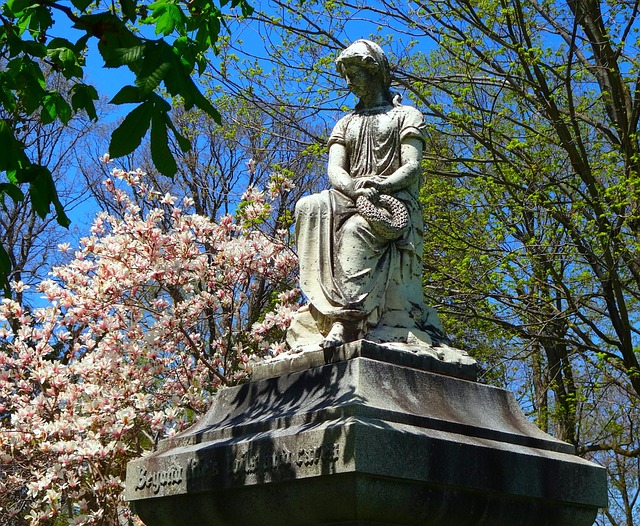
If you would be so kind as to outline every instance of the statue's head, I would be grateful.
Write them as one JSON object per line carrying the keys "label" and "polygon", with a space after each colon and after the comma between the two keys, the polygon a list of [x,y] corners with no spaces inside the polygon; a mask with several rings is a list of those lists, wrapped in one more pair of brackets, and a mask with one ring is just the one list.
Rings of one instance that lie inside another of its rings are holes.
{"label": "statue's head", "polygon": [[344,78],[347,64],[353,63],[368,70],[380,80],[381,86],[385,93],[385,98],[392,103],[392,97],[389,89],[391,84],[391,79],[389,63],[385,54],[379,45],[369,40],[361,39],[356,41],[340,53],[336,61],[337,70]]}

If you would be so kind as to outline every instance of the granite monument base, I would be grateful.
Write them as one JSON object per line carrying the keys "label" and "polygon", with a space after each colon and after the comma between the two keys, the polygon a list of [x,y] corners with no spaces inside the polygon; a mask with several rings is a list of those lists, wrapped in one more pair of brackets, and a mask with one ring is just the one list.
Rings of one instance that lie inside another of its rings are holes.
{"label": "granite monument base", "polygon": [[[409,359],[366,342],[356,342],[343,361],[268,378],[273,367],[260,371],[261,379],[219,392],[209,412],[194,426],[178,436],[162,441],[154,453],[127,465],[126,498],[147,526],[283,526],[330,525],[513,526],[588,526],[594,522],[598,508],[607,505],[605,470],[574,455],[572,447],[542,432],[524,417],[511,393],[464,379],[468,372],[454,376],[428,370],[436,366],[431,360]],[[339,353],[326,356],[329,362],[345,356]]]}

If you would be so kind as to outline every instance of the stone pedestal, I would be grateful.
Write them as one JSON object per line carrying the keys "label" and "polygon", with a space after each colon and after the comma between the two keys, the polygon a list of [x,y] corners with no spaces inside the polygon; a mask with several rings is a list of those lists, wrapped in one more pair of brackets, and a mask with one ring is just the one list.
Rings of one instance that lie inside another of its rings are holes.
{"label": "stone pedestal", "polygon": [[412,357],[365,342],[358,342],[341,351],[324,355],[325,361],[343,360],[282,375],[284,366],[269,366],[257,371],[258,380],[220,392],[209,411],[197,424],[179,436],[161,442],[153,455],[131,462],[127,467],[126,498],[148,526],[297,526],[310,525],[533,526],[588,526],[593,524],[598,508],[607,505],[605,470],[572,454],[572,447],[545,434],[524,417],[511,393],[468,380],[474,371],[459,364],[445,367],[426,357]]}

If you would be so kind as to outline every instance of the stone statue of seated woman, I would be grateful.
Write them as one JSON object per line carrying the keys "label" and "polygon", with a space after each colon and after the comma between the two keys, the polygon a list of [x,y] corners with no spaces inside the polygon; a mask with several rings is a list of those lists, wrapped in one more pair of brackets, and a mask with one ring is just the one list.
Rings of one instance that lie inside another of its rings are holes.
{"label": "stone statue of seated woman", "polygon": [[426,307],[423,299],[422,274],[423,220],[418,198],[422,176],[421,161],[425,139],[425,124],[422,114],[415,108],[401,104],[390,90],[390,70],[386,56],[378,44],[365,40],[358,40],[342,52],[337,59],[337,69],[346,80],[348,88],[360,99],[354,111],[338,121],[329,139],[328,178],[333,188],[302,198],[295,210],[297,247],[300,264],[300,286],[309,303],[298,311],[288,332],[287,341],[293,349],[310,346],[330,347],[363,338],[376,342],[400,342],[412,344],[437,345],[444,339],[441,324],[434,309]]}

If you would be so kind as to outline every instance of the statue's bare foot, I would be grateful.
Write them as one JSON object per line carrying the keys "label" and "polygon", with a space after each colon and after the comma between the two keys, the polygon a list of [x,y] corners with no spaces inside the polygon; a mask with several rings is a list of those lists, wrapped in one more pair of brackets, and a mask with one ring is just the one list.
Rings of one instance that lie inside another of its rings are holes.
{"label": "statue's bare foot", "polygon": [[344,326],[342,322],[336,321],[338,322],[334,322],[328,334],[323,341],[321,345],[324,348],[333,347],[341,345],[345,342],[345,330]]}

